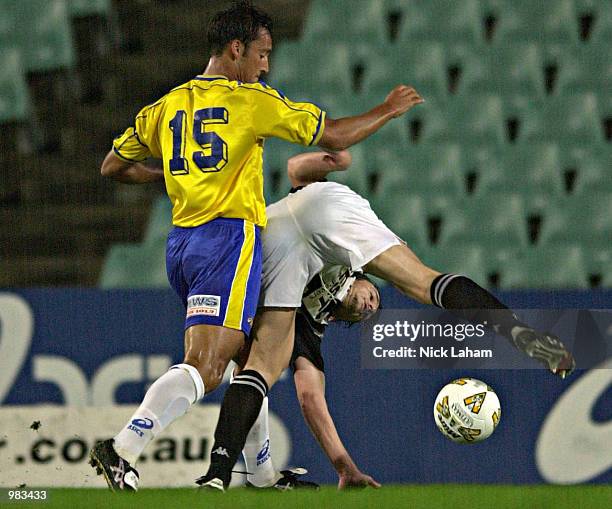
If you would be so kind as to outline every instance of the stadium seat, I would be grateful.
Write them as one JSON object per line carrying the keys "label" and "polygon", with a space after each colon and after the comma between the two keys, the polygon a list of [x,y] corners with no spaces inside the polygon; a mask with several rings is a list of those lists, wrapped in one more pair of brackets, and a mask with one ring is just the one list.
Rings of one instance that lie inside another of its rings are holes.
{"label": "stadium seat", "polygon": [[265,141],[264,150],[264,192],[267,203],[272,203],[285,196],[289,191],[291,187],[287,174],[287,162],[289,158],[297,154],[306,150],[304,147],[277,139],[272,138]]}
{"label": "stadium seat", "polygon": [[433,246],[426,247],[416,252],[417,255],[425,265],[443,273],[450,273],[461,274],[469,277],[479,284],[485,287],[489,285],[486,269],[486,262],[487,256],[482,247],[478,244],[473,245],[465,245],[445,247]]}
{"label": "stadium seat", "polygon": [[501,242],[519,247],[528,245],[528,237],[525,206],[522,198],[516,194],[489,193],[482,196],[467,198],[459,202],[455,210],[451,210],[443,219],[439,242],[440,246],[449,246],[468,243],[480,243],[485,247],[495,246]]}
{"label": "stadium seat", "polygon": [[378,0],[336,0],[332,2],[325,0],[311,0],[310,8],[306,16],[303,39],[307,43],[324,40],[367,41],[372,44],[384,45],[388,41],[387,32],[387,24],[384,10],[382,9]]}
{"label": "stadium seat", "polygon": [[160,196],[153,204],[150,213],[143,241],[146,245],[155,242],[159,239],[166,239],[169,232],[172,227],[172,205],[169,199],[165,196]]}
{"label": "stadium seat", "polygon": [[575,146],[569,145],[562,150],[562,165],[565,172],[575,172],[574,194],[588,197],[591,193],[604,192],[612,193],[612,179],[610,173],[610,168],[612,168],[612,146],[608,143],[602,143],[583,146],[579,145]]}
{"label": "stadium seat", "polygon": [[612,58],[610,58],[609,44],[612,43],[612,38],[606,46],[599,47],[595,43],[562,51],[563,56],[560,58],[558,74],[555,87],[555,93],[566,96],[570,96],[578,92],[599,91],[609,93],[609,85],[612,81]]}
{"label": "stadium seat", "polygon": [[564,200],[561,207],[549,213],[544,218],[539,239],[539,245],[560,243],[579,242],[584,245],[600,245],[604,242],[609,242],[612,237],[612,193],[592,193],[585,196],[575,196]]}
{"label": "stadium seat", "polygon": [[505,107],[508,116],[516,116],[519,122],[517,142],[538,141],[555,141],[561,143],[580,143],[585,144],[601,142],[605,139],[596,96],[590,92],[586,94],[573,94],[569,96],[560,96],[550,97],[540,105],[525,97],[518,97],[506,102]]}
{"label": "stadium seat", "polygon": [[[469,193],[479,193],[480,185],[484,177],[494,180],[503,178],[503,168],[500,162],[500,147],[497,145],[482,144],[472,146],[467,149],[463,146],[461,161],[462,173],[466,181],[466,188]],[[487,175],[492,173],[496,175]]]}
{"label": "stadium seat", "polygon": [[589,276],[585,264],[581,247],[577,245],[568,245],[566,246],[557,246],[546,248],[537,248],[533,247],[525,250],[520,258],[509,259],[501,274],[500,287],[506,289],[530,288],[553,289],[583,289],[589,287]]}
{"label": "stadium seat", "polygon": [[496,17],[496,22],[493,35],[494,44],[504,44],[519,41],[527,41],[551,43],[558,42],[577,44],[579,40],[579,33],[578,20],[572,0],[548,0],[540,2],[535,2],[531,0],[488,0],[489,11]]}
{"label": "stadium seat", "polygon": [[[396,150],[401,150],[402,147],[407,147],[410,141],[408,129],[406,123],[395,120],[389,122],[373,135],[360,143],[364,146],[368,159],[375,156],[377,152],[381,148]],[[377,159],[375,164],[380,165],[384,161]]]}
{"label": "stadium seat", "polygon": [[280,43],[272,56],[271,76],[269,81],[271,86],[277,88],[294,101],[305,100],[316,102],[317,90],[329,89],[339,94],[352,92],[352,85],[349,54],[348,48],[343,44],[332,44],[324,48],[325,58],[321,59],[320,43],[295,42],[291,41]]}
{"label": "stadium seat", "polygon": [[502,275],[508,265],[514,263],[514,260],[523,258],[525,247],[519,247],[502,241],[487,247],[486,252],[486,256],[484,264],[487,275],[487,279],[491,287],[500,287]]}
{"label": "stadium seat", "polygon": [[406,242],[413,250],[417,251],[428,244],[428,236],[427,220],[424,202],[420,196],[407,193],[405,189],[398,188],[393,191],[378,193],[370,197],[370,203],[372,208],[379,217],[392,231]]}
{"label": "stadium seat", "polygon": [[612,248],[609,242],[598,246],[583,246],[583,254],[585,259],[585,263],[592,286],[599,286],[612,287]]}
{"label": "stadium seat", "polygon": [[99,15],[107,17],[109,15],[111,8],[111,0],[68,0],[70,17],[83,17]]}
{"label": "stadium seat", "polygon": [[22,51],[23,63],[27,72],[44,72],[73,66],[75,62],[75,54],[73,43],[71,26],[69,22],[68,9],[64,0],[21,0],[17,2],[7,2],[3,7],[2,16],[12,20],[13,29],[6,33],[4,29],[0,29],[0,46],[18,46]]}
{"label": "stadium seat", "polygon": [[457,43],[467,43],[478,45],[484,43],[484,34],[480,4],[477,0],[464,0],[460,2],[454,2],[446,0],[406,0],[398,37],[398,44],[408,47],[417,40],[437,40],[451,45]]}
{"label": "stadium seat", "polygon": [[493,94],[482,96],[456,97],[446,105],[435,104],[427,102],[413,109],[402,121],[407,124],[413,143],[440,142],[457,142],[468,147],[478,146],[482,144],[501,145],[506,142],[506,134],[501,99]]}
{"label": "stadium seat", "polygon": [[30,112],[31,102],[22,64],[20,51],[15,48],[4,47],[0,53],[0,69],[2,69],[0,76],[0,123],[26,120]]}
{"label": "stadium seat", "polygon": [[399,84],[411,85],[427,100],[433,97],[440,98],[446,98],[448,94],[445,59],[443,45],[435,43],[415,43],[402,47],[398,45],[389,47],[386,55],[382,55],[378,58],[367,60],[362,88],[364,94],[376,95],[380,102],[389,93],[392,88]]}
{"label": "stadium seat", "polygon": [[367,153],[367,173],[378,175],[378,182],[377,191],[383,193],[392,192],[396,189],[402,189],[406,192],[425,195],[438,194],[454,199],[462,197],[466,193],[465,178],[462,166],[460,145],[447,144],[400,147],[383,144],[371,148]]}
{"label": "stadium seat", "polygon": [[165,267],[165,239],[157,239],[156,241],[146,245],[136,244],[116,244],[112,246],[107,254],[101,274],[99,284],[100,288],[163,288],[169,286]]}
{"label": "stadium seat", "polygon": [[510,94],[522,94],[534,97],[541,97],[545,96],[544,62],[540,47],[533,43],[519,43],[478,47],[462,47],[453,51],[455,63],[460,67],[461,73],[456,94],[465,95],[489,93]]}
{"label": "stadium seat", "polygon": [[594,23],[589,41],[589,44],[598,45],[604,52],[604,48],[609,48],[610,42],[612,39],[612,4],[609,2],[596,2],[593,6],[595,16]]}
{"label": "stadium seat", "polygon": [[[510,189],[525,196],[533,194],[544,194],[560,196],[564,194],[564,184],[559,152],[559,148],[556,144],[544,143],[508,145],[502,148],[498,154],[499,159],[487,170],[482,172],[478,185],[478,194],[498,191],[504,189]],[[489,171],[491,168],[501,168],[501,171]]]}

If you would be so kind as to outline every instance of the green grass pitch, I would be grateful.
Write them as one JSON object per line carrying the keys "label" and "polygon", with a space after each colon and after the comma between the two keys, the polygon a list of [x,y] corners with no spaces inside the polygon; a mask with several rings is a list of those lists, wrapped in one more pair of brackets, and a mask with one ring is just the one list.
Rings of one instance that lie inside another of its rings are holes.
{"label": "green grass pitch", "polygon": [[323,487],[320,491],[295,491],[291,492],[265,491],[256,491],[242,488],[233,489],[226,493],[199,492],[195,489],[144,489],[136,494],[115,494],[99,489],[49,489],[47,502],[4,502],[3,507],[22,508],[26,507],[71,509],[76,508],[117,508],[160,509],[181,508],[242,509],[293,509],[358,508],[381,509],[393,508],[432,509],[440,508],[491,509],[511,508],[548,509],[574,509],[611,507],[612,495],[612,485],[566,486],[519,486],[471,485],[442,485],[388,485],[378,490],[370,489],[339,492],[332,486]]}

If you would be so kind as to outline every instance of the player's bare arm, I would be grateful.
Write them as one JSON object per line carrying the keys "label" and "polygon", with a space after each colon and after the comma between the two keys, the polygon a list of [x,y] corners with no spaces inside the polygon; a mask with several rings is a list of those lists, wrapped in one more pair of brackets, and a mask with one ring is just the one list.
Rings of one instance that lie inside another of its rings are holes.
{"label": "player's bare arm", "polygon": [[293,187],[303,186],[324,179],[330,172],[347,170],[352,162],[352,155],[346,150],[338,152],[312,152],[299,154],[289,159],[287,165],[288,176]]}
{"label": "player's bare arm", "polygon": [[329,411],[325,397],[325,376],[310,361],[303,357],[296,359],[294,378],[298,398],[304,416],[313,434],[323,449],[339,476],[338,489],[370,486],[376,488],[382,486],[376,480],[360,471],[344,446],[339,436]]}
{"label": "player's bare arm", "polygon": [[344,150],[368,137],[377,131],[389,121],[402,115],[424,101],[414,88],[406,85],[398,85],[389,94],[382,103],[367,112],[360,115],[338,119],[326,119],[324,132],[318,144],[322,148],[334,151]]}
{"label": "player's bare arm", "polygon": [[115,155],[114,150],[108,152],[101,166],[101,172],[102,176],[111,178],[117,181],[128,184],[141,184],[154,182],[163,180],[164,176],[162,167],[156,167],[145,163],[139,162],[131,163],[124,160]]}

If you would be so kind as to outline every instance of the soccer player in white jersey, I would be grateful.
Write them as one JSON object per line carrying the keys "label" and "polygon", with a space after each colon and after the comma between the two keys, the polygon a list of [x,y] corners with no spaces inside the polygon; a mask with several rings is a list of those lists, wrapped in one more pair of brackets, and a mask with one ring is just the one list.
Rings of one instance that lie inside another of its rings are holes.
{"label": "soccer player in white jersey", "polygon": [[[288,364],[293,349],[296,310],[300,307],[304,290],[309,281],[327,265],[342,265],[369,273],[388,281],[404,294],[423,304],[431,304],[450,310],[464,319],[485,324],[510,340],[515,347],[544,364],[549,370],[563,378],[573,370],[575,363],[571,354],[556,337],[539,332],[518,320],[515,314],[490,293],[465,276],[439,272],[425,265],[376,215],[367,201],[345,186],[334,182],[321,181],[327,173],[339,169],[339,155],[323,152],[301,154],[291,159],[287,166],[294,189],[287,197],[267,207],[268,224],[263,236],[263,261],[262,286],[259,307],[251,335],[251,351],[243,369],[259,373],[270,389]],[[248,434],[235,431],[249,429],[255,421],[236,423],[236,412],[225,398],[215,433],[210,467],[207,474],[195,481],[201,485],[222,490],[229,485],[233,466],[245,443]],[[219,449],[225,453],[221,462],[213,453]]]}
{"label": "soccer player in white jersey", "polygon": [[[326,267],[309,282],[304,292],[301,305],[296,314],[294,346],[289,365],[292,371],[297,395],[305,421],[338,475],[338,489],[369,486],[377,488],[381,485],[370,476],[360,470],[343,444],[327,404],[325,393],[325,364],[321,350],[321,344],[326,334],[327,327],[330,322],[341,320],[348,324],[371,318],[380,307],[380,295],[377,287],[363,273],[340,266]],[[243,452],[246,468],[247,486],[257,488],[271,488],[280,490],[310,488],[318,488],[317,484],[299,478],[308,471],[301,468],[277,471],[273,464],[268,421],[268,401],[265,397],[260,413],[247,438]]]}

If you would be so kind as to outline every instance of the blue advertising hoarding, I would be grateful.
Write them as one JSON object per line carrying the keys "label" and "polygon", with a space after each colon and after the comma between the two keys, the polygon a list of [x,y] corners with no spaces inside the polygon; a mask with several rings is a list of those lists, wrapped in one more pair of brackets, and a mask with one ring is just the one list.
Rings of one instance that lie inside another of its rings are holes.
{"label": "blue advertising hoarding", "polygon": [[[330,326],[322,348],[326,364],[328,402],[341,436],[359,467],[384,483],[504,483],[585,482],[608,483],[612,480],[612,368],[581,370],[565,382],[542,370],[362,369],[358,327]],[[4,406],[49,404],[75,406],[139,404],[146,387],[171,365],[182,360],[183,309],[172,292],[162,290],[118,291],[54,289],[50,290],[13,290],[0,293],[0,404]],[[438,431],[433,420],[433,401],[440,387],[463,375],[485,380],[496,390],[502,405],[502,422],[492,437],[480,444],[461,446],[446,440]],[[288,432],[292,446],[288,464],[308,467],[314,480],[325,483],[336,483],[336,475],[303,421],[290,376],[286,376],[271,390],[270,409],[279,417]],[[518,292],[501,294],[502,299],[514,308],[563,308],[612,309],[612,291],[594,292]],[[385,308],[407,308],[416,306],[391,288],[383,288],[382,298]],[[203,404],[220,403],[224,386],[204,400]],[[105,430],[105,423],[100,422],[100,433],[113,434],[117,429]],[[563,445],[557,451],[546,445],[552,441]]]}

